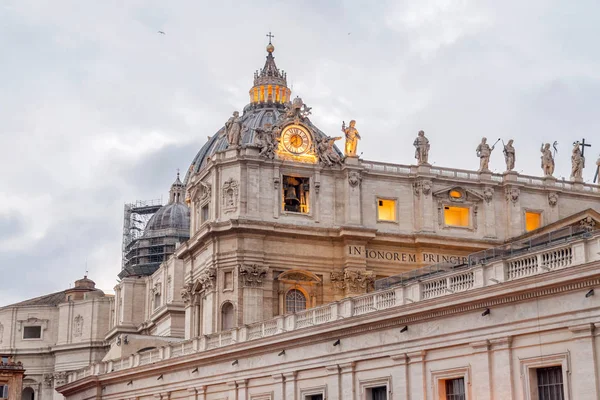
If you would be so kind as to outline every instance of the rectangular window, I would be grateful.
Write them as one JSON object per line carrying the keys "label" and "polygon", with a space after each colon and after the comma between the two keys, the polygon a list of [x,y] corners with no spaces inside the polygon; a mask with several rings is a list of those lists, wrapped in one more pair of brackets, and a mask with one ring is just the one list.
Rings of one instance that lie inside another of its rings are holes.
{"label": "rectangular window", "polygon": [[305,400],[324,400],[323,394],[312,394],[314,395],[309,395],[305,396]]}
{"label": "rectangular window", "polygon": [[367,400],[387,400],[387,387],[385,386],[380,386],[378,387],[368,388],[367,391]]}
{"label": "rectangular window", "polygon": [[529,211],[525,212],[525,220],[526,230],[527,232],[532,231],[541,227],[541,213],[539,212],[532,212]]}
{"label": "rectangular window", "polygon": [[384,199],[377,199],[377,217],[378,221],[396,221],[396,200]]}
{"label": "rectangular window", "polygon": [[41,337],[41,326],[27,326],[23,328],[23,339],[40,339]]}
{"label": "rectangular window", "polygon": [[9,386],[4,384],[5,385],[0,385],[0,399],[8,399],[8,392]]}
{"label": "rectangular window", "polygon": [[464,377],[460,377],[462,378],[449,379],[445,381],[445,400],[466,400],[465,390]]}
{"label": "rectangular window", "polygon": [[560,366],[554,366],[556,367],[538,368],[537,371],[538,400],[564,400],[563,380],[562,367]]}
{"label": "rectangular window", "polygon": [[209,218],[209,205],[207,204],[201,207],[201,223],[202,223],[206,222]]}
{"label": "rectangular window", "polygon": [[444,209],[444,214],[445,224],[449,226],[469,227],[469,221],[470,209],[467,207],[445,206]]}
{"label": "rectangular window", "polygon": [[283,210],[289,212],[303,213],[304,214],[309,213],[310,209],[310,179],[306,178],[287,176],[283,176],[282,194],[283,198]]}

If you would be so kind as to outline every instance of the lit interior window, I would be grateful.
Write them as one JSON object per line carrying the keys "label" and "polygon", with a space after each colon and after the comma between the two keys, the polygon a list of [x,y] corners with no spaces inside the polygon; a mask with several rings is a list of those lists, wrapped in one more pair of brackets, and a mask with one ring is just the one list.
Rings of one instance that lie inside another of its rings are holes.
{"label": "lit interior window", "polygon": [[526,231],[531,231],[537,229],[541,226],[541,213],[537,212],[526,212],[525,215]]}
{"label": "lit interior window", "polygon": [[396,201],[394,200],[378,199],[378,220],[385,221],[396,221]]}
{"label": "lit interior window", "polygon": [[450,197],[456,199],[460,199],[462,197],[462,193],[456,190],[451,190],[449,193]]}
{"label": "lit interior window", "polygon": [[466,207],[462,207],[446,206],[444,210],[445,225],[453,226],[468,227],[469,225],[469,216],[470,210]]}

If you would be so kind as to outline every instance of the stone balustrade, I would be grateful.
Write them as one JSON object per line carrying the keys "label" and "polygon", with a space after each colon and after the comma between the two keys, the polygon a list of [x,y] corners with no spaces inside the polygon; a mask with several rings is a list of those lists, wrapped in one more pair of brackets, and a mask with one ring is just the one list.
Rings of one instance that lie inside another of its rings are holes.
{"label": "stone balustrade", "polygon": [[[600,185],[541,177],[536,176],[522,175],[514,172],[509,175],[514,176],[517,182],[528,186],[541,187],[549,187],[571,191],[571,190],[600,193]],[[505,174],[491,173],[482,174],[477,171],[438,167],[426,167],[427,174],[442,178],[447,178],[451,180],[480,182],[483,178],[498,182],[505,182]],[[404,165],[362,160],[361,165],[366,169],[375,173],[383,173],[404,176],[415,175],[420,171],[419,166],[413,165]]]}
{"label": "stone balustrade", "polygon": [[151,364],[163,360],[216,349],[242,342],[246,342],[327,323],[341,319],[368,314],[421,301],[425,301],[515,280],[600,260],[600,230],[584,236],[576,236],[541,248],[532,248],[530,252],[513,256],[493,258],[491,262],[465,265],[451,270],[441,270],[423,277],[415,273],[415,278],[393,287],[346,299],[296,313],[277,317],[273,319],[183,341],[146,351],[118,360],[98,363],[69,374],[68,383],[92,375],[104,374],[143,365]]}

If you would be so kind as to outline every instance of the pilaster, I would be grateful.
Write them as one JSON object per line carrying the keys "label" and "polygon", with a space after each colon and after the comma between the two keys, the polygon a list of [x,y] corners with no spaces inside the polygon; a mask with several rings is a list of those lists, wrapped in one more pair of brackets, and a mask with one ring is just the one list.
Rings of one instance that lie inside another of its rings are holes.
{"label": "pilaster", "polygon": [[416,352],[407,353],[408,359],[408,388],[410,396],[407,399],[414,400],[421,400],[427,398],[426,387],[426,378],[425,361],[426,351],[418,351]]}
{"label": "pilaster", "polygon": [[471,365],[473,375],[471,381],[473,390],[478,399],[493,399],[492,386],[492,380],[490,368],[490,344],[488,340],[470,343],[472,348]]}
{"label": "pilaster", "polygon": [[490,364],[491,376],[491,389],[494,395],[494,398],[501,399],[510,399],[514,398],[513,378],[511,345],[512,341],[512,337],[508,336],[508,337],[493,339],[489,341],[491,353],[491,360]]}
{"label": "pilaster", "polygon": [[285,400],[285,395],[284,378],[283,374],[274,374],[276,375],[272,375],[272,377],[275,381],[276,382],[274,392],[274,400]]}
{"label": "pilaster", "polygon": [[411,396],[409,395],[408,378],[408,370],[407,366],[408,362],[408,358],[406,354],[402,353],[389,356],[395,365],[392,369],[391,373],[392,377],[392,393],[400,399],[407,399]]}
{"label": "pilaster", "polygon": [[341,388],[340,393],[341,395],[340,399],[355,399],[354,394],[355,390],[354,385],[354,372],[355,362],[350,362],[339,365],[340,371],[340,378]]}
{"label": "pilaster", "polygon": [[285,380],[285,400],[296,400],[296,372],[287,372],[289,373],[284,373],[283,376]]}
{"label": "pilaster", "polygon": [[340,396],[341,392],[340,391],[340,380],[339,367],[336,363],[335,365],[326,366],[325,368],[327,373],[327,387],[329,400],[343,400]]}
{"label": "pilaster", "polygon": [[573,365],[571,369],[578,372],[570,375],[572,380],[571,385],[573,399],[597,399],[599,391],[599,378],[597,374],[596,356],[597,351],[594,339],[595,326],[589,323],[569,327],[572,337],[570,349],[571,355],[571,362]]}

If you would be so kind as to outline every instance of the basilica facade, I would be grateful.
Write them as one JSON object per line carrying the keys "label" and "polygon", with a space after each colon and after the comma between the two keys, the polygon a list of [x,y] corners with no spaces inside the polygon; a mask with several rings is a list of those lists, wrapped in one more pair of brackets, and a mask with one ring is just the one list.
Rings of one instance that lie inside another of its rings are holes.
{"label": "basilica facade", "polygon": [[[356,155],[361,142],[370,138],[360,131],[360,120],[343,122],[339,132],[324,133],[311,121],[312,109],[287,86],[287,75],[275,65],[274,46],[269,42],[264,67],[255,73],[247,106],[233,113],[193,158],[182,182],[178,176],[171,188],[169,202],[151,218],[142,237],[127,248],[130,259],[123,269],[113,297],[102,296],[102,308],[91,317],[92,330],[102,341],[69,348],[72,358],[87,354],[90,346],[99,346],[87,363],[57,363],[34,379],[46,379],[55,397],[123,399],[268,400],[379,399],[599,399],[599,303],[593,289],[600,284],[600,186],[583,183],[577,168],[569,181],[553,178],[553,155],[542,148],[543,177],[516,174],[513,142],[505,145],[507,171],[499,175],[488,170],[491,148],[484,139],[477,148],[481,168],[476,171],[431,166],[428,159],[429,142],[423,131],[414,139],[416,164],[406,165],[364,160]],[[20,345],[0,343],[0,352],[20,358]],[[50,323],[74,327],[73,312]],[[49,344],[50,353],[63,344]]]}

